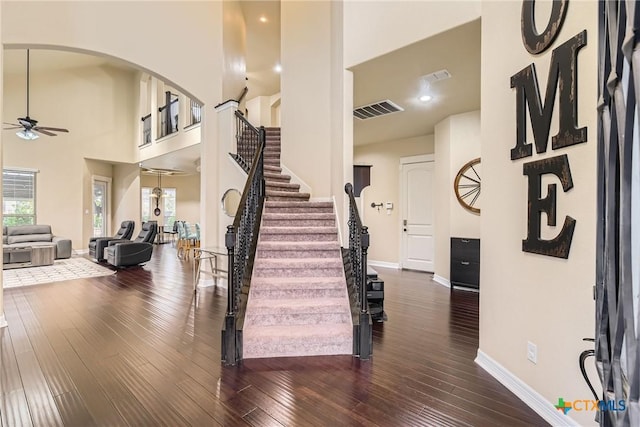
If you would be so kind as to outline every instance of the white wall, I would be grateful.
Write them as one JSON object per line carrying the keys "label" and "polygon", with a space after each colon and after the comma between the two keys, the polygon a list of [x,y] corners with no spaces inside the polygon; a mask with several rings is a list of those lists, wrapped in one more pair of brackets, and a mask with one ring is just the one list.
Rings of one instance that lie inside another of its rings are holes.
{"label": "white wall", "polygon": [[[591,395],[581,376],[577,363],[580,352],[591,346],[581,338],[594,336],[595,310],[592,289],[595,279],[596,183],[597,125],[596,105],[597,98],[597,51],[598,41],[597,2],[571,2],[564,24],[552,48],[566,41],[584,29],[588,30],[587,45],[578,53],[578,126],[588,126],[588,142],[557,150],[551,150],[551,142],[547,152],[515,161],[510,160],[510,150],[515,145],[516,127],[516,93],[510,86],[510,77],[531,63],[536,63],[540,89],[544,95],[552,49],[533,57],[525,50],[520,33],[521,21],[521,2],[487,2],[483,4],[482,29],[482,162],[483,166],[481,232],[480,349],[554,404],[560,396],[567,400],[590,399]],[[562,259],[522,252],[522,242],[527,232],[527,180],[523,173],[523,163],[561,155],[568,154],[574,187],[564,194],[558,179],[548,181],[557,183],[557,227],[546,227],[546,220],[541,223],[548,238],[559,233],[566,215],[571,215],[577,221],[569,258]],[[582,425],[594,425],[594,412],[572,410],[568,413]],[[527,340],[536,343],[539,361],[535,365],[526,359]],[[558,111],[556,107],[550,135],[556,134]],[[539,28],[547,23],[547,16],[539,20]]]}
{"label": "white wall", "polygon": [[[400,263],[400,220],[400,158],[410,156],[425,154],[430,154],[434,152],[434,135],[429,135],[373,144],[356,146],[354,150],[354,164],[361,164],[372,165],[370,170],[371,176],[370,186],[366,187],[361,194],[359,208],[363,224],[369,227],[370,239],[370,246],[368,254],[369,260],[396,264]],[[388,215],[384,207],[379,210],[371,207],[371,202],[392,202],[394,207]]]}
{"label": "white wall", "polygon": [[282,162],[312,188],[312,197],[331,197],[330,169],[331,165],[331,66],[331,2],[282,2],[281,7],[281,61],[282,65],[281,90],[282,95],[281,112]]}
{"label": "white wall", "polygon": [[141,212],[140,169],[137,164],[115,164],[112,169],[113,173],[112,188],[112,234],[115,234],[121,223],[126,220],[131,220],[135,221],[135,227],[133,236],[137,236],[141,229],[140,212]]}
{"label": "white wall", "polygon": [[451,1],[348,1],[344,2],[344,53],[345,65],[348,69],[353,66],[455,27],[474,20],[480,17],[481,7],[481,0]]}
{"label": "white wall", "polygon": [[246,53],[246,29],[243,13],[239,1],[223,1],[223,23],[222,27],[223,33],[223,55],[220,59],[223,64],[223,73],[222,77],[223,87],[222,100],[233,99],[238,99],[239,95],[246,85],[246,63],[245,59]]}
{"label": "white wall", "polygon": [[[435,243],[436,253],[434,267],[434,273],[443,278],[450,279],[450,237],[480,238],[480,215],[465,210],[460,204],[455,196],[453,184],[456,176],[461,167],[471,160],[481,156],[480,111],[475,111],[451,116],[436,125],[435,132],[435,208]],[[481,199],[476,202],[481,204]]]}
{"label": "white wall", "polygon": [[[218,1],[171,1],[154,3],[151,11],[147,1],[113,2],[2,2],[2,42],[9,46],[61,46],[68,49],[94,52],[122,59],[161,79],[204,105],[202,123],[202,164],[203,188],[210,185],[217,189],[217,177],[220,167],[216,153],[216,116],[206,112],[223,100],[223,93],[237,93],[235,84],[239,79],[229,74],[244,72],[235,60],[226,64],[222,61],[223,55],[223,30],[226,24],[223,19],[223,7],[228,11],[234,7]],[[203,201],[201,223],[211,223],[203,237],[204,242],[216,240],[216,211],[206,197]],[[228,43],[224,48],[227,52],[231,52],[233,43],[227,38]],[[29,25],[24,25],[24,16],[29,16]],[[239,24],[235,19],[229,25]],[[171,32],[162,30],[171,27]]]}
{"label": "white wall", "polygon": [[[90,170],[85,163],[85,158],[100,159],[109,162],[122,162],[133,163],[134,125],[131,119],[136,107],[133,103],[131,93],[137,88],[133,72],[107,66],[87,66],[42,72],[32,68],[31,75],[31,116],[39,120],[41,125],[68,128],[70,133],[59,133],[56,137],[42,136],[34,141],[21,140],[11,132],[2,132],[4,158],[3,167],[21,167],[38,169],[36,198],[38,223],[51,224],[54,234],[71,238],[75,249],[85,248],[92,233],[91,215],[84,215],[85,209],[91,210],[91,175],[111,176],[111,170]],[[3,96],[5,119],[12,121],[25,115],[25,74],[5,74]],[[35,62],[50,53],[36,50],[31,52],[31,61]],[[15,50],[7,55],[19,53]]]}

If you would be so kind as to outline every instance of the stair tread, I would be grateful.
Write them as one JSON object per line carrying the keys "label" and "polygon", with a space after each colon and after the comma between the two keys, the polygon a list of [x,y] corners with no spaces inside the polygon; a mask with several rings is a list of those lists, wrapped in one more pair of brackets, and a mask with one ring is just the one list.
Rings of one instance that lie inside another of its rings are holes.
{"label": "stair tread", "polygon": [[277,188],[286,188],[291,189],[297,191],[299,190],[300,186],[299,184],[284,182],[274,181],[270,180],[266,180],[265,185],[266,183],[267,191],[280,191],[282,190],[277,190]]}
{"label": "stair tread", "polygon": [[332,213],[305,212],[295,213],[286,213],[268,212],[263,213],[263,219],[299,220],[306,220],[310,219],[325,220],[330,220],[335,219],[335,215]]}
{"label": "stair tread", "polygon": [[[340,323],[334,324],[329,323],[312,326],[308,325],[246,325],[243,331],[243,336],[244,340],[260,338],[286,338],[300,340],[300,339],[335,338],[337,339],[344,338],[352,339],[353,330],[351,323]],[[256,333],[260,333],[258,338]]]}
{"label": "stair tread", "polygon": [[[324,290],[341,289],[346,288],[345,280],[344,277],[323,277],[322,281],[317,278],[304,277],[297,281],[295,281],[293,277],[257,277],[252,280],[252,289],[259,291],[270,290],[287,290],[291,289],[300,290]],[[303,279],[311,279],[309,280],[301,280]]]}
{"label": "stair tread", "polygon": [[320,207],[324,208],[329,207],[333,208],[333,202],[315,201],[271,201],[267,200],[264,205],[267,207],[303,207],[307,206],[308,207]]}
{"label": "stair tread", "polygon": [[284,191],[271,190],[267,189],[266,194],[267,198],[269,196],[292,197],[297,198],[309,198],[311,194],[307,193],[295,193]]}
{"label": "stair tread", "polygon": [[[320,312],[322,310],[338,308],[338,312],[351,312],[344,304],[344,298],[328,297],[323,298],[263,298],[252,302],[252,308],[286,308],[298,312],[304,312],[307,310],[314,310],[309,312],[309,314]],[[324,313],[328,311],[323,311]]]}
{"label": "stair tread", "polygon": [[298,227],[293,228],[285,226],[267,226],[263,225],[261,228],[260,233],[269,234],[330,234],[337,233],[337,227],[320,226],[316,226]]}
{"label": "stair tread", "polygon": [[255,264],[255,268],[279,268],[284,266],[292,268],[302,268],[305,264],[309,264],[323,268],[327,266],[334,267],[332,266],[343,267],[343,259],[335,257],[336,258],[288,258],[284,259],[276,258],[260,258]]}
{"label": "stair tread", "polygon": [[274,173],[265,171],[264,175],[265,179],[270,178],[270,179],[285,180],[290,180],[291,178],[291,176],[278,173]]}
{"label": "stair tread", "polygon": [[256,250],[337,250],[341,248],[338,242],[316,241],[283,242],[279,241],[264,241],[266,242],[260,242]]}

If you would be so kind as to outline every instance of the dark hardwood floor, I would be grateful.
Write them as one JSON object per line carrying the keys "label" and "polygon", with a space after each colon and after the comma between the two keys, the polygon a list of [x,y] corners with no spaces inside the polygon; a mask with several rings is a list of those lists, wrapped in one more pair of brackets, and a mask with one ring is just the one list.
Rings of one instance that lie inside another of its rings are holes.
{"label": "dark hardwood floor", "polygon": [[2,426],[205,426],[255,425],[260,426],[339,426],[343,425],[382,426],[443,426],[458,425],[491,426],[546,425],[546,423],[473,362],[478,344],[478,294],[456,290],[451,298],[449,290],[432,282],[428,274],[377,268],[385,284],[385,309],[389,321],[374,326],[374,357],[366,363],[348,356],[247,360],[239,367],[223,367],[220,362],[220,333],[226,302],[225,289],[203,288],[195,299],[192,295],[190,262],[177,260],[174,247],[166,245],[155,248],[153,260],[143,268],[126,269],[110,276],[5,290],[4,295],[8,328],[0,329],[0,406]]}

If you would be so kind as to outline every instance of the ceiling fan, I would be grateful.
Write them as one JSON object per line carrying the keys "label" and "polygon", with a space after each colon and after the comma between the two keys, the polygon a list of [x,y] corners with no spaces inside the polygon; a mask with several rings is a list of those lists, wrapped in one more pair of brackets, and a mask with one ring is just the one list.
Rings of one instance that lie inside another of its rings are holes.
{"label": "ceiling fan", "polygon": [[70,132],[66,129],[62,128],[46,127],[37,125],[38,121],[29,116],[29,85],[30,77],[29,49],[27,49],[27,81],[26,88],[27,100],[26,104],[27,108],[27,113],[25,117],[21,118],[16,118],[19,124],[13,123],[3,123],[9,126],[4,128],[5,130],[16,129],[23,129],[16,133],[17,136],[26,140],[33,140],[39,137],[38,133],[50,136],[57,136],[56,132]]}

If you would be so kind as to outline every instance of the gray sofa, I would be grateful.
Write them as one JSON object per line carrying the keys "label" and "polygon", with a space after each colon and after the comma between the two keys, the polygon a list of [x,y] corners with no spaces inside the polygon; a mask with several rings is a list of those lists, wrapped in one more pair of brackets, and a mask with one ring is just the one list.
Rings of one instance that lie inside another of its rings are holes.
{"label": "gray sofa", "polygon": [[[3,226],[3,248],[23,248],[37,246],[54,246],[54,258],[59,259],[70,258],[72,253],[72,243],[70,239],[62,237],[53,236],[49,225],[19,225],[15,226]],[[17,262],[27,262],[31,259],[25,259],[26,255],[30,258],[28,252],[9,251],[3,250],[3,263],[6,264]],[[12,254],[17,259],[11,259]]]}

